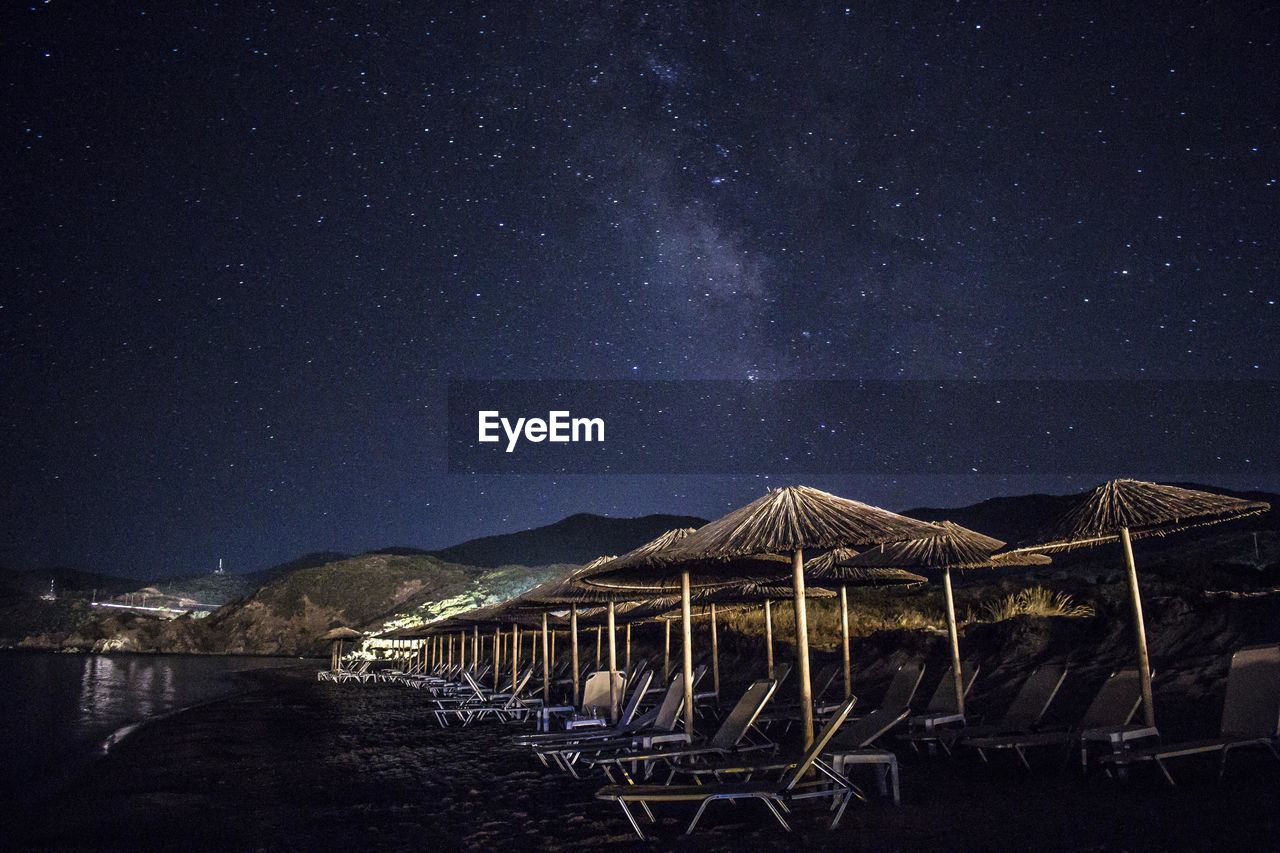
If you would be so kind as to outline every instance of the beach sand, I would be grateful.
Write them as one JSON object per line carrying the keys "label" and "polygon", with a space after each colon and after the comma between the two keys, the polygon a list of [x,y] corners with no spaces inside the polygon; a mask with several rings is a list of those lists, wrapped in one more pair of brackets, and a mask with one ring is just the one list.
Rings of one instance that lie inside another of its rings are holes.
{"label": "beach sand", "polygon": [[[492,723],[441,731],[427,713],[427,696],[397,685],[333,685],[314,682],[314,667],[250,673],[251,689],[144,727],[92,767],[84,777],[27,817],[8,841],[18,848],[72,850],[273,850],[592,849],[637,843],[617,806],[592,799],[601,780],[575,780],[543,768],[506,741],[520,727]],[[827,830],[828,814],[803,806],[791,821],[797,832],[788,836],[755,804],[713,806],[694,839],[680,835],[691,813],[685,806],[660,807],[655,849],[743,850],[808,848],[871,850],[963,849],[1280,849],[1280,764],[1251,754],[1237,759],[1224,785],[1213,784],[1213,765],[1190,762],[1181,770],[1188,783],[1174,790],[1142,770],[1123,783],[1058,771],[1051,756],[1032,774],[1003,759],[986,768],[975,759],[905,758],[903,771],[904,805],[896,809],[866,780],[870,803],[852,803],[840,830]]]}

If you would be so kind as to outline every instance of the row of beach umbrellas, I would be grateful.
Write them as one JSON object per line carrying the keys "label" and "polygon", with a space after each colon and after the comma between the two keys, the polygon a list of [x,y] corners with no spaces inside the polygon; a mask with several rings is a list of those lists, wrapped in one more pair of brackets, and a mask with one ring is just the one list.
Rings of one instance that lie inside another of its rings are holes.
{"label": "row of beach umbrellas", "polygon": [[[566,578],[541,585],[517,598],[396,635],[402,638],[441,638],[449,633],[470,634],[473,661],[481,654],[481,632],[492,632],[495,679],[507,629],[510,654],[519,655],[521,629],[535,631],[534,656],[541,659],[544,697],[549,698],[555,626],[567,624],[570,635],[574,697],[580,696],[578,633],[584,622],[608,633],[608,670],[619,672],[615,635],[619,618],[626,622],[628,658],[631,623],[679,612],[685,708],[693,708],[692,618],[696,606],[710,616],[714,691],[719,691],[717,620],[721,607],[764,606],[768,670],[774,671],[772,602],[790,599],[795,620],[793,643],[805,748],[813,741],[814,726],[807,607],[809,599],[839,596],[844,695],[852,690],[848,598],[848,588],[912,587],[927,581],[918,571],[941,572],[952,667],[960,673],[960,650],[951,571],[1046,565],[1052,552],[1117,543],[1121,546],[1132,614],[1145,721],[1154,726],[1148,653],[1132,540],[1266,512],[1267,503],[1137,480],[1112,480],[1085,494],[1043,535],[1009,550],[1002,541],[949,522],[925,522],[805,486],[781,487],[697,529],[675,529],[624,555],[596,559]],[[963,679],[955,678],[957,709],[964,710]],[[671,619],[667,619],[664,651],[669,662]],[[685,714],[685,726],[692,737],[693,714]],[[816,550],[819,555],[806,563],[805,554]],[[621,696],[612,696],[615,715]]]}

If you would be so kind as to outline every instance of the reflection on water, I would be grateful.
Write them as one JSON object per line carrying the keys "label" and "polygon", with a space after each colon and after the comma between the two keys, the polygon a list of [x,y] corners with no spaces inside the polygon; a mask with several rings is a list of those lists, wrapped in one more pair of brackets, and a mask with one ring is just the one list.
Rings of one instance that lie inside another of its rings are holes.
{"label": "reflection on water", "polygon": [[221,657],[0,653],[0,756],[0,801],[29,802],[65,781],[89,759],[139,722],[223,695],[237,687],[236,671],[284,665],[289,661]]}

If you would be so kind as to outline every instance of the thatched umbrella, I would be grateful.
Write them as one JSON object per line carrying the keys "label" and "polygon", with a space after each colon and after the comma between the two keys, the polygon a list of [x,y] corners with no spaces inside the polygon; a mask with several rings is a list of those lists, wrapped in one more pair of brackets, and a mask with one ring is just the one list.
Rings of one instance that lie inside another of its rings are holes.
{"label": "thatched umbrella", "polygon": [[364,635],[360,632],[345,626],[340,626],[329,630],[317,639],[321,642],[331,642],[331,671],[338,672],[341,662],[343,641],[361,639]]}
{"label": "thatched umbrella", "polygon": [[755,554],[790,554],[792,565],[793,602],[795,611],[797,671],[805,749],[812,743],[814,734],[803,555],[805,548],[857,547],[911,538],[926,532],[927,524],[882,509],[805,486],[791,486],[775,490],[705,526],[682,541],[672,554],[671,561],[716,560]]}
{"label": "thatched umbrella", "polygon": [[860,567],[848,563],[860,554],[852,548],[835,548],[810,561],[806,569],[806,576],[818,584],[837,587],[840,600],[842,647],[843,687],[846,700],[852,695],[852,672],[847,589],[851,587],[866,588],[896,586],[914,586],[927,582],[926,578],[908,571],[894,568]]}
{"label": "thatched umbrella", "polygon": [[686,710],[685,717],[686,734],[693,736],[692,628],[691,576],[699,567],[705,571],[697,573],[699,589],[709,589],[727,583],[755,578],[777,576],[777,565],[766,556],[753,555],[732,560],[686,560],[676,567],[670,564],[668,555],[675,545],[692,535],[692,529],[681,529],[668,532],[652,542],[582,575],[579,579],[585,584],[614,590],[649,593],[655,595],[680,591],[682,635],[682,668]]}
{"label": "thatched umbrella", "polygon": [[1176,531],[1228,521],[1269,511],[1270,504],[1200,491],[1136,480],[1119,479],[1102,484],[1084,495],[1036,543],[1022,546],[1017,551],[1057,551],[1120,541],[1123,551],[1133,614],[1145,721],[1148,726],[1155,727],[1150,665],[1138,579],[1132,549],[1132,540],[1152,536],[1162,536]]}
{"label": "thatched umbrella", "polygon": [[945,605],[958,713],[964,714],[964,691],[951,574],[952,569],[967,569],[1041,565],[1050,561],[1041,555],[1005,553],[996,557],[995,553],[1007,543],[947,521],[931,524],[932,531],[928,534],[911,540],[885,545],[848,559],[846,563],[852,567],[874,569],[937,569],[943,572]]}
{"label": "thatched umbrella", "polygon": [[551,607],[569,605],[570,609],[570,621],[574,652],[574,694],[576,703],[578,697],[577,646],[578,606],[583,604],[604,605],[609,635],[609,661],[612,711],[615,718],[620,709],[622,696],[617,695],[615,677],[617,671],[616,620],[618,603],[643,601],[653,598],[653,594],[645,591],[608,590],[583,584],[578,581],[585,573],[592,572],[614,558],[602,557],[592,561],[565,580],[545,584],[517,599],[516,606],[540,608],[543,614],[544,674],[544,697],[549,697],[549,643],[547,635],[545,613]]}
{"label": "thatched umbrella", "polygon": [[[771,604],[773,600],[789,598],[794,594],[788,578],[770,578],[749,580],[716,588],[702,590],[694,595],[694,604],[708,604],[711,629],[714,691],[718,697],[720,684],[717,627],[717,607],[721,605],[747,605],[764,604],[766,628],[766,663],[768,678],[773,679],[774,664]],[[820,588],[807,588],[805,594],[809,599],[834,597],[834,593]],[[787,566],[787,561],[780,557],[770,557],[784,570]]]}

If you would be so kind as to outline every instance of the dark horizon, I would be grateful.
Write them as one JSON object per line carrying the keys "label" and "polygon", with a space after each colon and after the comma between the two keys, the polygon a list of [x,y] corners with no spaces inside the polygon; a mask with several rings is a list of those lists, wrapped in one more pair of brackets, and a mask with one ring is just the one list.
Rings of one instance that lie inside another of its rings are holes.
{"label": "dark horizon", "polygon": [[[8,289],[0,304],[6,406],[0,416],[0,565],[74,565],[154,576],[167,566],[263,568],[314,550],[361,551],[397,543],[430,549],[588,511],[627,516],[666,512],[714,517],[780,483],[799,481],[888,508],[965,505],[993,495],[1079,491],[1101,480],[1036,469],[1019,476],[495,476],[447,474],[445,389],[450,379],[1034,379],[1275,381],[1280,378],[1280,274],[1273,242],[1280,231],[1280,87],[1274,14],[1246,3],[1117,8],[896,6],[661,4],[534,6],[236,7],[175,2],[125,7],[14,5],[1,12],[9,169],[3,181]],[[1105,473],[1280,491],[1277,475],[1139,468]],[[1000,418],[960,420],[956,437],[1000,437]],[[1207,399],[1198,431],[1210,447],[1222,430]]]}

